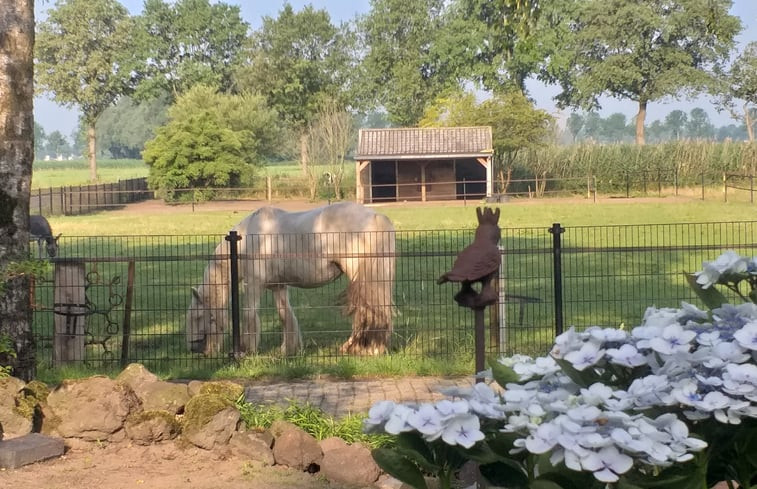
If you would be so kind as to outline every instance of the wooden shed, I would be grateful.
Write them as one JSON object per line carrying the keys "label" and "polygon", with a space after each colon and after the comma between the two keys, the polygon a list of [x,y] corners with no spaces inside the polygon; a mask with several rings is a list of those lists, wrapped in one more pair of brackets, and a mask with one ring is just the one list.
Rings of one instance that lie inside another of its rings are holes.
{"label": "wooden shed", "polygon": [[471,199],[479,199],[492,196],[492,132],[489,126],[470,127],[360,129],[356,156],[356,199],[361,203]]}

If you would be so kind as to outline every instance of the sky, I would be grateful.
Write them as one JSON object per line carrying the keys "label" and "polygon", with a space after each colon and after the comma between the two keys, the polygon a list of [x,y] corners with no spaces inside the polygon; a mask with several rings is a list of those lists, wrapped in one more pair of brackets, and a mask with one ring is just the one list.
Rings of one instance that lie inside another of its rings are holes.
{"label": "sky", "polygon": [[[45,95],[40,95],[35,100],[35,118],[48,134],[57,130],[68,138],[77,127],[79,111],[62,107],[53,102]],[[678,100],[668,99],[649,103],[647,114],[647,125],[657,119],[662,120],[671,110],[682,110],[688,113],[692,108],[702,107],[709,113],[711,121],[717,126],[735,123],[728,113],[716,113],[708,97],[700,97],[693,100]],[[370,0],[290,0],[289,2],[295,10],[300,10],[306,5],[311,5],[317,9],[324,9],[328,11],[334,23],[351,20],[357,15],[367,13],[370,9]],[[253,29],[260,27],[263,16],[277,17],[285,2],[277,0],[224,0],[228,4],[240,6],[243,19],[250,24]],[[738,45],[744,47],[748,42],[757,41],[757,0],[733,0],[732,14],[740,17],[744,28],[741,34],[737,37]],[[528,93],[535,101],[538,108],[544,109],[560,118],[566,117],[567,112],[561,112],[556,108],[553,98],[560,90],[555,86],[547,86],[535,80],[530,80],[527,84]],[[617,112],[625,114],[629,120],[636,114],[638,108],[636,103],[628,100],[620,100],[606,97],[599,100],[602,107],[599,113],[604,117]],[[144,0],[121,0],[122,4],[133,14],[140,14]],[[53,1],[42,2],[36,1],[37,21],[44,19],[44,12],[55,5]]]}

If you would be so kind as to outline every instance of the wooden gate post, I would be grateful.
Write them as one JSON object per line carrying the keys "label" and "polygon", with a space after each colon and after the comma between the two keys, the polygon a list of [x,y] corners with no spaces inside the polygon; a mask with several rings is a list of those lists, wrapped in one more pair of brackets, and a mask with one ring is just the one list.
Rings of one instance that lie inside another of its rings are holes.
{"label": "wooden gate post", "polygon": [[53,363],[57,366],[67,363],[84,360],[85,333],[85,324],[87,309],[85,291],[85,262],[60,262],[55,264],[54,281],[54,340]]}

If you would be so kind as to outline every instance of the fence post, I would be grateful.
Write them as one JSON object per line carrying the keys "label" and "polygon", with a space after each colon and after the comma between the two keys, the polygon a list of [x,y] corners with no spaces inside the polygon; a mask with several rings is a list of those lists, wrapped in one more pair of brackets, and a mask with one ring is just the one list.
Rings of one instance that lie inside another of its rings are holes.
{"label": "fence post", "polygon": [[702,172],[701,184],[702,188],[702,195],[701,200],[705,201],[705,174],[706,173]]}
{"label": "fence post", "polygon": [[241,239],[237,232],[232,230],[224,239],[229,242],[230,254],[229,252],[230,265],[230,300],[232,328],[232,349],[231,356],[236,359],[241,355],[240,328],[239,279],[238,254],[238,243]]}
{"label": "fence post", "polygon": [[549,231],[553,236],[553,272],[554,294],[555,324],[555,336],[559,335],[563,333],[563,316],[562,293],[561,249],[561,235],[566,230],[558,223],[553,223]]}
{"label": "fence post", "polygon": [[754,175],[751,175],[750,173],[750,203],[754,204]]}

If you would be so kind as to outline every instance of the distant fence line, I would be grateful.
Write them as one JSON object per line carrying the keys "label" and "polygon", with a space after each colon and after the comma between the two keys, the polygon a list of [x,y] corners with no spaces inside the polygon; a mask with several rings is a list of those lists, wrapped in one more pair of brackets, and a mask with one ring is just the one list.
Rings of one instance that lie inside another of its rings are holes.
{"label": "distant fence line", "polygon": [[[706,188],[722,187],[724,201],[734,197],[735,193],[743,192],[753,204],[757,188],[754,175],[729,173],[715,174],[702,174],[681,182],[676,171],[636,171],[619,173],[614,179],[599,179],[593,176],[578,178],[561,178],[539,177],[527,179],[512,179],[506,182],[495,181],[494,189],[506,187],[504,192],[496,191],[486,199],[490,202],[504,202],[511,198],[538,198],[554,196],[579,195],[595,201],[598,195],[605,195],[629,198],[643,196],[678,196],[680,190],[685,188],[701,191],[701,200],[706,199]],[[30,213],[45,215],[78,215],[96,211],[113,209],[128,204],[156,198],[155,191],[148,189],[147,178],[134,178],[107,184],[93,184],[37,189],[31,192]],[[307,197],[305,187],[296,184],[297,178],[280,178],[263,180],[259,186],[251,187],[212,189],[189,188],[172,190],[168,196],[177,203],[196,204],[207,201],[250,200],[277,200],[294,197]],[[481,200],[484,196],[479,192],[484,181],[463,180],[455,182],[456,194],[434,194],[434,200]],[[353,197],[355,188],[345,188],[345,198]],[[412,184],[391,184],[395,187],[418,185]],[[376,199],[375,203],[386,200]]]}
{"label": "distant fence line", "polygon": [[[543,354],[551,345],[556,334],[569,327],[585,328],[592,325],[630,328],[639,324],[647,307],[678,307],[681,301],[699,302],[687,283],[684,272],[694,272],[729,248],[748,256],[757,256],[757,221],[742,222],[564,227],[557,223],[549,228],[502,228],[499,303],[487,309],[487,351],[492,354]],[[185,326],[191,286],[202,284],[204,269],[210,260],[231,260],[231,255],[215,256],[212,250],[225,236],[61,236],[59,254],[53,261],[55,272],[35,283],[33,331],[38,349],[38,361],[52,368],[75,361],[103,370],[136,361],[153,368],[194,367],[229,363],[233,344],[228,327],[223,351],[211,356],[190,353],[186,343]],[[459,290],[456,284],[437,285],[436,278],[450,269],[458,252],[472,241],[473,230],[396,231],[396,271],[394,301],[397,310],[391,342],[393,352],[412,357],[448,360],[474,357],[473,313],[456,305],[452,296]],[[291,301],[302,326],[304,351],[296,356],[281,358],[281,336],[277,308],[269,293],[262,301],[260,311],[262,335],[258,356],[261,362],[302,361],[320,365],[331,364],[347,357],[338,350],[350,333],[350,320],[341,315],[340,293],[346,286],[344,278],[318,289],[291,289]],[[231,289],[231,283],[216,284]]]}

